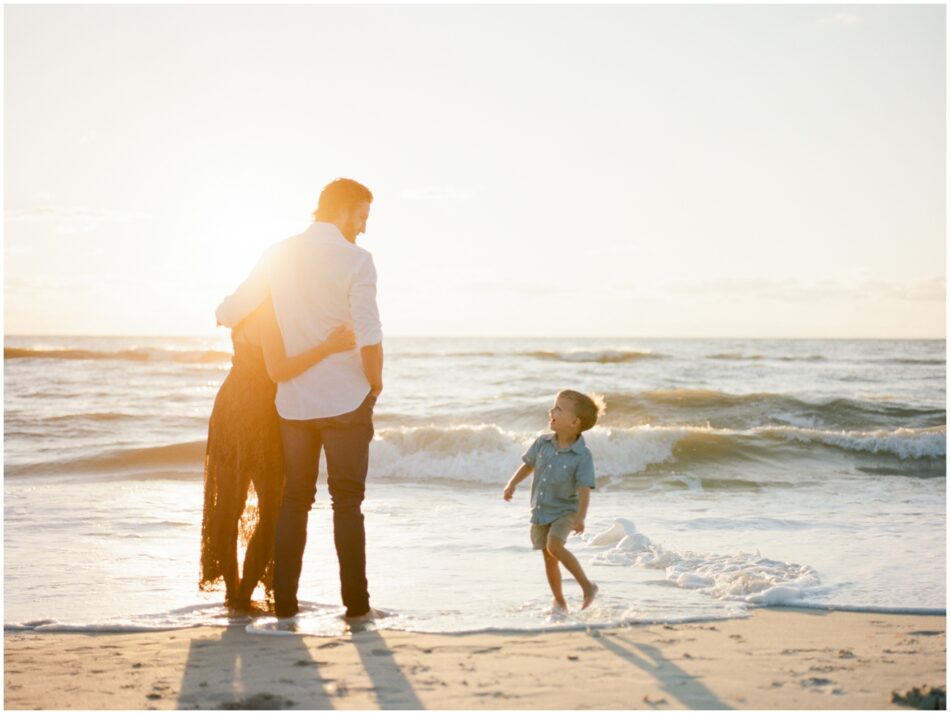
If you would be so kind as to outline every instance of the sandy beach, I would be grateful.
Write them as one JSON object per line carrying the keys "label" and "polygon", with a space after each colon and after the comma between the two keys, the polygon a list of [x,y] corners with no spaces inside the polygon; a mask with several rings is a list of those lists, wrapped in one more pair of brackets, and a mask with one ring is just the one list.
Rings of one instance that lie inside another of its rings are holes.
{"label": "sandy beach", "polygon": [[658,624],[596,631],[454,635],[432,635],[384,631],[364,631],[337,638],[250,635],[243,627],[191,629],[156,633],[104,634],[8,633],[5,637],[5,708],[14,709],[266,708],[271,709],[640,709],[895,709],[891,692],[946,685],[946,617],[775,609],[756,611],[749,619],[672,625]]}

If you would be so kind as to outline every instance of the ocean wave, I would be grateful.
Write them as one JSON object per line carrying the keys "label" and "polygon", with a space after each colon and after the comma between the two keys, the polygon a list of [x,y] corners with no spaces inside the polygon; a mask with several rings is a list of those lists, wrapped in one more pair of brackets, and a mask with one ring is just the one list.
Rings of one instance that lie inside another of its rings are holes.
{"label": "ocean wave", "polygon": [[[691,426],[646,426],[626,428],[596,427],[585,434],[585,440],[594,455],[598,476],[624,480],[660,468],[666,473],[665,481],[670,487],[705,488],[710,480],[697,473],[683,473],[706,465],[746,461],[779,465],[797,449],[832,448],[890,460],[881,466],[892,468],[903,462],[931,464],[946,457],[946,427],[868,431],[833,431],[783,426],[770,426],[741,430]],[[504,430],[494,425],[392,427],[378,430],[370,449],[370,477],[404,480],[437,479],[478,484],[500,483],[521,464],[521,456],[538,434]],[[162,446],[113,450],[96,455],[54,461],[7,465],[8,476],[127,473],[141,479],[144,474],[180,479],[185,474],[201,475],[206,443],[202,440]],[[732,476],[712,486],[720,488],[756,487],[752,480]]]}
{"label": "ocean wave", "polygon": [[684,424],[709,423],[719,427],[743,428],[771,424],[818,428],[856,428],[902,426],[924,427],[946,424],[946,409],[938,407],[915,406],[877,399],[864,400],[841,397],[812,401],[794,396],[772,393],[733,394],[714,390],[682,389],[654,390],[631,394],[606,394],[608,410],[604,422],[619,426],[650,424]]}
{"label": "ocean wave", "polygon": [[151,447],[109,450],[95,455],[51,461],[11,465],[5,465],[6,476],[61,475],[81,473],[99,474],[121,472],[133,474],[142,472],[177,473],[174,467],[197,466],[200,475],[206,447],[205,440],[201,440]]}
{"label": "ocean wave", "polygon": [[665,357],[664,355],[648,351],[620,350],[611,349],[601,350],[573,350],[555,351],[543,350],[522,353],[523,355],[540,359],[577,363],[595,363],[608,364],[632,362],[645,359],[659,359]]}
{"label": "ocean wave", "polygon": [[21,632],[52,633],[74,633],[129,634],[171,631],[201,626],[199,624],[188,624],[152,625],[145,623],[141,624],[133,622],[101,623],[90,624],[76,623],[65,623],[50,618],[32,623],[10,623],[4,625],[4,631],[12,633]]}
{"label": "ocean wave", "polygon": [[664,355],[645,350],[603,349],[593,350],[572,349],[568,350],[535,350],[513,352],[509,351],[471,351],[437,352],[433,351],[419,352],[393,352],[393,359],[408,358],[412,359],[433,358],[499,358],[526,357],[547,360],[579,363],[583,362],[607,364],[631,362],[643,359],[653,359],[666,357]]}
{"label": "ocean wave", "polygon": [[706,359],[729,361],[758,361],[770,359],[775,361],[786,362],[822,362],[827,361],[827,357],[820,355],[816,355],[794,356],[790,355],[774,356],[770,357],[759,353],[727,352],[709,354]]}
{"label": "ocean wave", "polygon": [[479,358],[508,357],[511,353],[502,352],[480,351],[465,351],[443,352],[430,351],[420,352],[394,352],[390,355],[395,359],[420,359],[443,358]]}
{"label": "ocean wave", "polygon": [[915,429],[901,428],[894,430],[858,431],[830,431],[792,427],[761,427],[755,431],[761,434],[804,443],[818,443],[847,450],[873,454],[892,454],[902,460],[915,459],[932,459],[946,457],[946,427],[938,427]]}
{"label": "ocean wave", "polygon": [[53,618],[45,618],[13,623],[4,623],[5,632],[22,632],[55,633],[68,632],[109,633],[141,633],[169,631],[204,626],[230,626],[236,621],[249,623],[250,617],[232,617],[228,609],[218,604],[203,603],[173,609],[166,612],[133,615],[83,623],[77,622],[66,622]]}
{"label": "ocean wave", "polygon": [[[405,427],[380,430],[371,447],[370,472],[373,477],[396,479],[442,479],[480,484],[500,483],[522,463],[520,458],[537,435],[506,431],[494,425],[448,427]],[[595,428],[585,434],[585,441],[593,452],[598,475],[605,478],[623,478],[647,472],[651,467],[668,464],[680,468],[729,459],[765,459],[771,456],[766,442],[756,443],[754,436],[690,427],[647,427],[624,429]]]}
{"label": "ocean wave", "polygon": [[230,352],[214,350],[172,350],[153,348],[136,348],[113,351],[106,351],[75,349],[41,349],[4,347],[4,360],[23,359],[71,360],[112,360],[146,362],[167,362],[189,364],[209,364],[230,362],[232,356]]}
{"label": "ocean wave", "polygon": [[[654,469],[681,471],[712,464],[745,461],[779,464],[788,456],[788,451],[808,447],[830,447],[903,461],[933,461],[946,457],[946,432],[945,427],[872,432],[837,432],[773,426],[745,430],[717,429],[706,427],[662,427],[643,426],[624,429],[597,427],[585,434],[585,441],[592,451],[599,477],[624,480],[634,476],[647,475]],[[370,467],[372,476],[396,479],[442,479],[475,483],[499,483],[520,465],[520,457],[536,435],[505,431],[493,425],[450,427],[405,427],[380,430],[371,448]],[[727,478],[719,480],[683,473],[663,478],[669,488],[757,488],[759,483],[748,478]],[[675,478],[694,479],[675,483]]]}
{"label": "ocean wave", "polygon": [[111,412],[89,412],[85,413],[68,414],[46,417],[43,421],[49,424],[69,424],[79,421],[101,422],[122,421],[139,419],[144,418],[140,415],[127,413]]}

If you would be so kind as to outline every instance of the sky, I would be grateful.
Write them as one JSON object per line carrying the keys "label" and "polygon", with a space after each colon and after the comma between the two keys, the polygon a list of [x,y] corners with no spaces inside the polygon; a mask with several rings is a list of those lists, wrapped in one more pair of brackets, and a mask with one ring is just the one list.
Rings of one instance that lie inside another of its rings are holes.
{"label": "sky", "polygon": [[215,335],[214,308],[238,285],[267,246],[307,228],[322,185],[342,175],[365,183],[376,196],[362,245],[373,253],[379,276],[379,307],[386,336],[945,338],[946,326],[946,21],[943,5],[694,5],[264,6],[6,5],[4,14],[4,334]]}

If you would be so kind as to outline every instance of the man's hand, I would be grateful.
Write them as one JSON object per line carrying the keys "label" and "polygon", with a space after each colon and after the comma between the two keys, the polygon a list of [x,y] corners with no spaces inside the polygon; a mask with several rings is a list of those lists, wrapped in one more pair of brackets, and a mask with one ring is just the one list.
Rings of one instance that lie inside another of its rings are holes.
{"label": "man's hand", "polygon": [[375,398],[379,399],[378,398],[383,389],[382,382],[375,384],[371,384],[371,392]]}
{"label": "man's hand", "polygon": [[575,518],[573,525],[573,532],[579,534],[583,533],[585,529],[585,520],[582,518]]}
{"label": "man's hand", "polygon": [[510,483],[504,488],[504,500],[510,502],[512,498],[515,491],[516,486]]}

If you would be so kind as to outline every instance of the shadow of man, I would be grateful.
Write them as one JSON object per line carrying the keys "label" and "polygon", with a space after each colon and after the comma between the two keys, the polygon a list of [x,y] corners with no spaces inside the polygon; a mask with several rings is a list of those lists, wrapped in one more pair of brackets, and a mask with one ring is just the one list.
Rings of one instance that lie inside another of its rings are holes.
{"label": "shadow of man", "polygon": [[318,667],[302,637],[290,634],[281,636],[247,634],[245,624],[227,626],[220,638],[196,636],[191,642],[179,694],[178,709],[285,709],[296,705],[311,709],[333,709],[331,701],[324,688],[326,682],[321,678]]}
{"label": "shadow of man", "polygon": [[664,657],[659,649],[645,644],[632,642],[623,638],[619,634],[611,635],[599,632],[595,634],[587,633],[592,639],[606,649],[655,677],[659,687],[686,708],[714,710],[731,709],[710,690],[700,683],[695,677]]}
{"label": "shadow of man", "polygon": [[379,632],[373,629],[353,631],[352,642],[371,681],[380,709],[425,709],[400,666],[396,663],[389,646]]}

